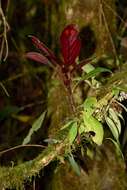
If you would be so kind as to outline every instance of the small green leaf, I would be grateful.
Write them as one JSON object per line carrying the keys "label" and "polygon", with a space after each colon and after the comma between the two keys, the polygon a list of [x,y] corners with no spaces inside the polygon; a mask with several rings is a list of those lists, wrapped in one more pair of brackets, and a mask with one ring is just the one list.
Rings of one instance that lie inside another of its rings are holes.
{"label": "small green leaf", "polygon": [[99,74],[103,72],[107,72],[112,73],[111,70],[110,70],[106,68],[98,67],[93,70],[89,72],[87,73],[89,74],[84,75],[82,78],[82,80],[87,80],[93,77],[95,77]]}
{"label": "small green leaf", "polygon": [[29,131],[27,135],[23,141],[22,145],[23,144],[24,145],[29,143],[31,139],[31,137],[35,131],[36,132],[39,128],[40,129],[41,126],[45,118],[46,112],[46,111],[42,113],[34,122],[31,129]]}
{"label": "small green leaf", "polygon": [[91,131],[95,133],[94,137],[93,135],[92,137],[93,143],[94,141],[97,145],[101,145],[103,140],[104,133],[103,126],[97,119],[92,116],[87,115],[84,111],[83,119],[85,127],[85,132],[89,132]]}
{"label": "small green leaf", "polygon": [[117,128],[112,119],[108,117],[105,118],[107,125],[108,125],[113,136],[118,143],[119,140],[119,133]]}
{"label": "small green leaf", "polygon": [[78,176],[80,176],[81,170],[80,172],[80,167],[79,166],[74,159],[73,155],[70,155],[69,157],[68,155],[69,161],[73,169]]}
{"label": "small green leaf", "polygon": [[103,141],[104,133],[103,126],[98,120],[93,117],[92,117],[90,121],[90,123],[92,124],[92,128],[91,132],[92,130],[95,134],[96,135],[92,137],[93,141],[98,145],[101,145]]}
{"label": "small green leaf", "polygon": [[69,132],[68,136],[70,144],[72,144],[74,141],[77,135],[78,130],[77,123],[76,121],[75,124],[74,122],[69,131]]}
{"label": "small green leaf", "polygon": [[120,92],[119,88],[115,88],[115,86],[112,90],[114,96],[118,96]]}
{"label": "small green leaf", "polygon": [[88,157],[92,159],[93,159],[93,155],[94,156],[92,149],[91,151],[87,146],[87,152],[86,152]]}
{"label": "small green leaf", "polygon": [[71,124],[72,126],[75,121],[73,120],[71,121],[70,121],[63,126],[60,130],[63,130],[67,128],[71,127]]}
{"label": "small green leaf", "polygon": [[117,116],[122,120],[125,125],[125,121],[123,116],[122,113],[120,113],[116,111]]}
{"label": "small green leaf", "polygon": [[119,119],[115,111],[111,108],[109,108],[109,116],[113,121],[117,128],[120,136],[121,133],[121,124]]}
{"label": "small green leaf", "polygon": [[95,69],[95,67],[89,63],[90,64],[87,64],[82,67],[83,69],[83,71],[86,71],[84,72],[89,73]]}
{"label": "small green leaf", "polygon": [[77,77],[75,80],[79,82],[81,81],[88,80],[88,79],[96,77],[98,75],[103,72],[107,72],[112,73],[111,70],[107,69],[108,68],[99,67],[95,68],[90,64],[86,64],[83,68],[83,70],[88,74],[85,74],[85,75],[81,77]]}
{"label": "small green leaf", "polygon": [[95,97],[88,97],[85,101],[83,105],[84,106],[84,110],[87,114],[88,115],[92,115],[92,114],[94,111],[95,107],[97,103],[97,101]]}
{"label": "small green leaf", "polygon": [[95,136],[92,136],[92,139],[96,144],[101,145],[103,140],[104,133],[102,124],[95,118],[92,115],[94,111],[96,106],[97,106],[97,101],[95,97],[89,97],[85,100],[84,105],[83,119],[85,127],[85,132],[88,132],[93,131],[95,134]]}

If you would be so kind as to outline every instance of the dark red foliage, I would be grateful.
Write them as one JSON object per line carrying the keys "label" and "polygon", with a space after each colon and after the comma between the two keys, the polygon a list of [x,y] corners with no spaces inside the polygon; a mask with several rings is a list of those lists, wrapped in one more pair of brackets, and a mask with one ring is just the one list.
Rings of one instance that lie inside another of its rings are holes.
{"label": "dark red foliage", "polygon": [[48,58],[52,63],[53,64],[55,64],[57,61],[57,59],[52,51],[42,42],[40,42],[40,41],[37,37],[30,35],[29,36],[31,39],[33,43],[37,49],[41,50],[42,54],[44,54],[44,56]]}
{"label": "dark red foliage", "polygon": [[52,51],[42,42],[40,42],[40,40],[34,36],[30,35],[29,37],[30,37],[33,43],[36,47],[37,48],[43,53],[42,57],[40,53],[30,52],[26,54],[26,57],[35,61],[45,64],[47,64],[48,60],[54,65],[58,64],[59,65],[64,66],[65,70],[69,70],[65,68],[68,68],[70,64],[71,65],[75,65],[75,61],[77,57],[78,57],[80,52],[81,44],[79,37],[79,33],[76,27],[76,25],[73,24],[69,25],[63,30],[63,31],[60,37],[60,42],[62,55],[64,60],[58,60]]}
{"label": "dark red foliage", "polygon": [[27,53],[26,54],[26,58],[31,59],[31,60],[39,62],[44,64],[48,64],[49,62],[49,61],[46,57],[39,53],[35,52],[29,52]]}
{"label": "dark red foliage", "polygon": [[[42,42],[40,42],[40,40],[34,36],[29,36],[31,39],[36,48],[40,50],[42,52],[40,53],[34,52],[30,52],[26,54],[26,57],[30,59],[47,65],[48,64],[54,66],[55,66],[59,65],[63,74],[63,81],[66,87],[70,85],[71,77],[71,72],[79,68],[78,67],[80,66],[76,65],[76,59],[79,55],[81,46],[81,43],[79,37],[79,33],[77,28],[76,25],[72,24],[71,24],[67,26],[66,26],[61,34],[60,39],[60,43],[61,51],[63,58],[64,59],[58,59],[50,49]],[[70,67],[71,65],[71,69]]]}
{"label": "dark red foliage", "polygon": [[79,37],[79,33],[75,25],[71,24],[72,25],[68,25],[63,31],[60,38],[61,45],[61,49],[64,60],[64,64],[66,65],[70,65],[75,64],[75,61],[80,52],[81,44]]}
{"label": "dark red foliage", "polygon": [[60,43],[61,51],[63,58],[64,59],[58,59],[50,49],[46,46],[45,46],[43,42],[40,42],[40,40],[34,36],[29,36],[31,39],[33,43],[41,52],[42,53],[32,52],[28,52],[25,57],[43,64],[55,66],[58,66],[62,69],[58,69],[59,73],[68,92],[69,96],[70,104],[73,112],[75,112],[74,106],[74,102],[72,94],[71,83],[71,79],[73,71],[78,70],[79,70],[79,65],[80,64],[76,65],[76,59],[79,55],[81,47],[81,43],[79,37],[79,33],[77,28],[76,25],[72,24],[66,26],[61,34],[60,39]]}

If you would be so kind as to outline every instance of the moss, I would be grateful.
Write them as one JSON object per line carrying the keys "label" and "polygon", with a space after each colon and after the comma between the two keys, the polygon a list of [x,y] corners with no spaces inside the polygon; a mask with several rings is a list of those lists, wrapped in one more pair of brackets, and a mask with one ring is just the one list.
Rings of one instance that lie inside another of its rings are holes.
{"label": "moss", "polygon": [[[58,84],[53,84],[52,85],[49,91],[48,102],[48,106],[49,114],[51,114],[51,123],[49,127],[48,133],[49,137],[53,137],[59,130],[61,126],[61,123],[62,125],[64,121],[65,123],[65,117],[66,119],[71,116],[71,111],[69,102],[66,90],[64,86],[60,80],[58,79],[56,83]],[[53,83],[53,81],[51,82]]]}
{"label": "moss", "polygon": [[49,147],[45,150],[37,157],[33,160],[26,162],[23,163],[13,167],[0,167],[0,189],[6,188],[10,188],[11,189],[16,188],[16,190],[20,189],[22,190],[24,187],[24,182],[25,180],[29,182],[30,181],[32,180],[32,177],[38,175],[40,170],[41,170],[57,157],[57,155],[62,154],[62,155],[64,154],[64,150],[67,145],[66,141],[63,141],[63,142],[54,146],[54,145],[49,146]]}

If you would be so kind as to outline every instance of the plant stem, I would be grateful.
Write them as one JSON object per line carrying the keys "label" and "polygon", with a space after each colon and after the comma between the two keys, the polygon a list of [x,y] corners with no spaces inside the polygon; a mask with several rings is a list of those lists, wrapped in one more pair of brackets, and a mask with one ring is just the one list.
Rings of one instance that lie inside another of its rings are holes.
{"label": "plant stem", "polygon": [[69,101],[72,112],[74,115],[76,112],[76,111],[74,99],[71,87],[70,83],[67,88],[68,96]]}

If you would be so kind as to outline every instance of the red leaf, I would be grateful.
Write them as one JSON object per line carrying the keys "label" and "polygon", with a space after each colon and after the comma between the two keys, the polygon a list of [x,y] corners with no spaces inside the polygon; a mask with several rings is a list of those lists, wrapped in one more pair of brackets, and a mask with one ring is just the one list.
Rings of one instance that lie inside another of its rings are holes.
{"label": "red leaf", "polygon": [[46,57],[48,57],[51,61],[51,62],[55,64],[54,61],[57,62],[57,59],[52,51],[42,42],[36,37],[31,35],[28,36],[31,38],[31,39],[33,43],[36,47],[37,48],[41,50],[42,52],[43,53],[44,53]]}
{"label": "red leaf", "polygon": [[72,25],[68,25],[63,31],[60,38],[61,45],[61,49],[64,60],[64,63],[69,65],[74,64],[75,64],[75,61],[78,56],[80,52],[81,44],[79,37],[79,33],[76,27],[76,25],[70,24]]}
{"label": "red leaf", "polygon": [[30,52],[26,53],[25,57],[34,61],[36,61],[40,63],[47,64],[49,64],[49,61],[46,57],[39,53],[35,52]]}

